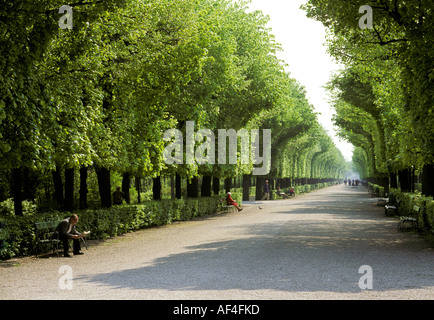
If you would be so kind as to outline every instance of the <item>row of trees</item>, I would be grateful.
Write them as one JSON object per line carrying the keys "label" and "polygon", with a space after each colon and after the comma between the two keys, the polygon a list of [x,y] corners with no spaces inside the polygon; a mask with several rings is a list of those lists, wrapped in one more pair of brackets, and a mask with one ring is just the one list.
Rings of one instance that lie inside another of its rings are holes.
{"label": "row of trees", "polygon": [[[433,0],[421,1],[412,0],[408,1],[395,0],[357,1],[331,0],[327,1],[309,0],[304,7],[310,17],[322,22],[328,29],[328,52],[346,67],[330,81],[329,88],[333,95],[333,103],[336,110],[335,123],[339,128],[339,134],[355,146],[353,164],[362,177],[371,179],[387,188],[397,186],[397,176],[402,191],[411,191],[414,177],[420,174],[422,179],[422,193],[428,196],[434,196],[434,121],[433,112],[434,90],[434,43],[433,12],[434,4]],[[358,10],[364,5],[369,5],[373,12],[372,28],[361,29],[365,18]]]}
{"label": "row of trees", "polygon": [[[188,196],[198,196],[197,177],[202,176],[202,195],[211,195],[211,178],[217,179],[251,174],[254,163],[217,165],[192,163],[168,165],[164,160],[164,150],[168,142],[162,138],[168,129],[175,128],[185,134],[187,122],[194,121],[196,130],[207,128],[215,132],[219,129],[272,129],[270,176],[278,178],[338,178],[343,176],[346,164],[338,149],[320,126],[301,86],[284,71],[285,64],[276,58],[275,53],[279,48],[266,25],[268,19],[260,12],[248,13],[246,2],[202,0],[185,1],[153,0],[123,0],[80,1],[70,4],[73,10],[72,29],[60,29],[58,8],[65,4],[58,0],[28,1],[0,3],[0,168],[3,177],[10,175],[16,215],[21,213],[23,196],[32,198],[32,187],[37,188],[37,181],[32,181],[31,176],[50,176],[53,180],[55,203],[67,210],[74,209],[75,172],[79,171],[79,187],[80,207],[87,207],[87,180],[90,167],[96,171],[102,207],[111,207],[110,173],[116,171],[123,175],[123,190],[128,193],[131,177],[154,177],[154,198],[159,200],[160,176],[176,176],[177,196],[180,196],[180,178],[188,179]],[[3,180],[2,189],[8,184]]]}

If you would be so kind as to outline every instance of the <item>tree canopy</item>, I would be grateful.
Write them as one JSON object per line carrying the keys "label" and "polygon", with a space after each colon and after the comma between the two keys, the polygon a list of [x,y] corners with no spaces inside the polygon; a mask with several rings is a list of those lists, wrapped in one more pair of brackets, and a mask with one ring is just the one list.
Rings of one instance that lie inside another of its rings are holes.
{"label": "tree canopy", "polygon": [[[194,121],[196,131],[201,129],[272,130],[271,151],[271,176],[282,178],[341,178],[347,167],[342,155],[319,124],[302,86],[285,71],[285,64],[275,56],[280,47],[267,27],[268,17],[259,11],[248,12],[248,1],[176,0],[121,0],[81,1],[70,4],[73,11],[72,29],[59,28],[61,0],[2,2],[0,5],[0,170],[13,174],[11,190],[18,213],[20,209],[23,169],[52,174],[61,200],[63,196],[61,173],[65,170],[65,198],[72,195],[66,191],[66,184],[74,184],[71,174],[78,169],[83,176],[81,183],[86,183],[86,170],[93,168],[97,173],[102,205],[110,206],[110,171],[119,172],[127,178],[131,176],[156,178],[163,175],[180,175],[184,177],[211,176],[222,178],[252,173],[253,164],[203,164],[197,163],[167,164],[164,160],[164,150],[168,143],[163,134],[172,127],[187,135],[187,123]],[[86,184],[80,190],[80,196],[86,197]],[[367,90],[362,79],[359,91]],[[366,94],[374,94],[370,86]],[[197,148],[201,141],[194,141]]]}
{"label": "tree canopy", "polygon": [[[345,69],[334,77],[329,84],[329,88],[333,95],[333,103],[336,109],[335,124],[339,126],[339,134],[356,146],[353,161],[362,176],[368,178],[390,177],[391,185],[395,185],[397,173],[402,188],[408,190],[408,178],[416,172],[422,173],[423,193],[427,195],[434,195],[433,177],[434,151],[434,139],[433,105],[434,81],[433,45],[434,33],[432,12],[434,1],[387,1],[383,0],[369,1],[352,1],[334,0],[328,1],[310,0],[303,6],[308,16],[322,22],[328,29],[328,49],[331,55],[345,65]],[[373,14],[372,28],[360,28],[359,21],[362,17],[358,9],[365,5],[371,6]]]}

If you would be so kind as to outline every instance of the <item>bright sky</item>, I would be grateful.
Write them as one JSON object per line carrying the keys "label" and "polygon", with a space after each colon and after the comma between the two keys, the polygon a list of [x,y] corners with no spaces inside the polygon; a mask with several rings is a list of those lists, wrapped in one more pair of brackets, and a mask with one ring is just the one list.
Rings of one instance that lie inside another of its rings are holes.
{"label": "bright sky", "polygon": [[331,120],[334,111],[328,102],[328,97],[327,92],[323,87],[328,82],[333,71],[338,69],[338,66],[326,52],[325,39],[325,29],[320,22],[307,18],[304,11],[300,9],[301,5],[308,0],[252,0],[250,7],[252,11],[259,10],[270,17],[269,26],[276,38],[276,42],[282,45],[283,51],[278,53],[278,58],[284,60],[288,65],[287,71],[291,72],[291,77],[294,78],[306,88],[309,101],[315,108],[316,112],[321,113],[318,117],[318,120],[329,133],[336,145],[341,151],[347,161],[351,161],[353,146],[347,142],[341,140],[336,136],[334,127]]}

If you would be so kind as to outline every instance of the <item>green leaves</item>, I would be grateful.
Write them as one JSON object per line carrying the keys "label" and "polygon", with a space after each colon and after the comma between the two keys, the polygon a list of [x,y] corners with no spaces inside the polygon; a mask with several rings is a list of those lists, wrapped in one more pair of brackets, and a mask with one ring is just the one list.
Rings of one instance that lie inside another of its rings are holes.
{"label": "green leaves", "polygon": [[[329,138],[319,129],[313,109],[307,100],[304,89],[286,74],[283,63],[274,55],[280,49],[267,25],[268,18],[260,12],[247,13],[247,3],[243,1],[210,1],[206,0],[182,1],[157,0],[123,1],[112,0],[79,2],[73,5],[75,25],[71,31],[58,29],[56,7],[63,5],[58,1],[45,0],[36,5],[31,1],[22,1],[16,5],[2,4],[0,20],[11,22],[0,26],[1,73],[0,80],[0,156],[3,168],[28,167],[52,169],[56,166],[76,167],[96,165],[141,176],[153,176],[168,172],[178,172],[188,176],[209,173],[222,177],[251,171],[252,165],[197,166],[187,165],[170,167],[165,164],[162,156],[164,148],[163,133],[170,128],[183,129],[186,121],[195,121],[198,128],[221,129],[272,129],[274,172],[280,176],[309,175],[313,169],[309,157],[318,150],[324,154],[324,159],[340,166],[340,158]],[[332,175],[330,170],[318,175]]]}
{"label": "green leaves", "polygon": [[[351,2],[339,0],[324,1],[318,0],[310,0],[304,7],[308,16],[322,22],[329,30],[328,42],[329,52],[337,59],[345,64],[347,69],[331,81],[329,88],[334,94],[334,102],[337,112],[335,122],[340,128],[340,134],[362,150],[358,151],[354,159],[363,172],[375,175],[392,172],[413,166],[420,169],[424,163],[431,163],[434,159],[434,142],[432,132],[434,125],[432,118],[428,116],[432,107],[434,84],[430,75],[433,63],[432,42],[426,40],[434,38],[431,9],[434,1],[423,2],[417,1],[355,1]],[[363,5],[372,6],[374,16],[373,29],[362,30],[356,25],[358,8]],[[363,109],[364,115],[357,117]],[[362,163],[368,167],[361,169]]]}

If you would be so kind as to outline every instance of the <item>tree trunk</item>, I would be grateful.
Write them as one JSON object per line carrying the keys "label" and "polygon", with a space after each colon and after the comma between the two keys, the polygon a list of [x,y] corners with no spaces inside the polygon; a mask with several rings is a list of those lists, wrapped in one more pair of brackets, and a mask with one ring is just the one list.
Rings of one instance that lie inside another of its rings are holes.
{"label": "tree trunk", "polygon": [[396,173],[390,173],[390,188],[392,188],[397,189],[398,187],[397,181],[397,177]]}
{"label": "tree trunk", "polygon": [[102,167],[98,167],[96,170],[97,177],[98,181],[99,192],[101,200],[101,206],[105,208],[109,208],[112,206],[111,193],[110,171],[106,168]]}
{"label": "tree trunk", "polygon": [[159,177],[153,178],[153,200],[161,200],[161,176],[157,176]]}
{"label": "tree trunk", "polygon": [[203,176],[201,188],[201,197],[210,197],[211,195],[211,191],[212,177],[207,175],[208,176]]}
{"label": "tree trunk", "polygon": [[177,199],[181,199],[182,198],[182,194],[181,177],[179,174],[176,174],[175,179],[175,196]]}
{"label": "tree trunk", "polygon": [[171,194],[171,198],[172,200],[175,199],[175,180],[174,176],[171,176],[170,178]]}
{"label": "tree trunk", "polygon": [[141,201],[141,178],[136,176],[135,179],[135,186],[138,196],[137,200],[140,205]]}
{"label": "tree trunk", "polygon": [[74,169],[72,168],[68,168],[66,169],[65,170],[65,205],[64,207],[65,211],[73,212],[74,208]]}
{"label": "tree trunk", "polygon": [[212,188],[213,188],[213,192],[215,195],[219,195],[220,187],[220,179],[217,177],[213,177]]}
{"label": "tree trunk", "polygon": [[62,178],[61,176],[60,169],[57,165],[56,170],[52,172],[54,188],[54,194],[57,207],[57,209],[63,209],[64,205],[63,186]]}
{"label": "tree trunk", "polygon": [[199,190],[198,177],[195,177],[191,178],[191,181],[187,181],[187,197],[191,198],[195,198],[199,197]]}
{"label": "tree trunk", "polygon": [[388,195],[389,193],[389,177],[380,177],[379,182],[380,182],[379,185],[383,187],[384,187],[384,193]]}
{"label": "tree trunk", "polygon": [[230,192],[232,185],[232,179],[230,178],[226,178],[224,181],[224,186],[226,194],[228,192]]}
{"label": "tree trunk", "polygon": [[404,169],[406,170],[402,170],[398,171],[398,176],[400,184],[401,191],[404,192],[411,192],[410,170],[408,169]]}
{"label": "tree trunk", "polygon": [[256,188],[255,199],[258,200],[262,200],[263,196],[263,185],[265,181],[265,179],[261,177],[257,176],[259,177],[256,177]]}
{"label": "tree trunk", "polygon": [[87,187],[88,168],[84,166],[80,168],[80,181],[79,200],[79,208],[82,209],[87,209],[88,206],[87,201],[88,188]]}
{"label": "tree trunk", "polygon": [[242,201],[249,201],[249,193],[250,187],[251,175],[243,175],[242,186],[243,184],[243,196]]}
{"label": "tree trunk", "polygon": [[37,188],[37,183],[35,180],[33,172],[29,168],[25,167],[24,169],[23,167],[23,199],[31,201],[35,199],[35,192]]}
{"label": "tree trunk", "polygon": [[14,207],[15,215],[18,216],[22,216],[23,214],[22,199],[22,175],[21,177],[22,169],[20,168],[14,168],[12,171],[12,175],[11,179],[12,183],[12,188],[14,203]]}
{"label": "tree trunk", "polygon": [[130,187],[131,181],[130,174],[129,172],[125,172],[123,175],[122,186],[122,192],[124,193],[124,197],[127,204],[130,204]]}
{"label": "tree trunk", "polygon": [[434,164],[426,164],[423,166],[422,177],[422,194],[428,197],[430,196],[434,196]]}

